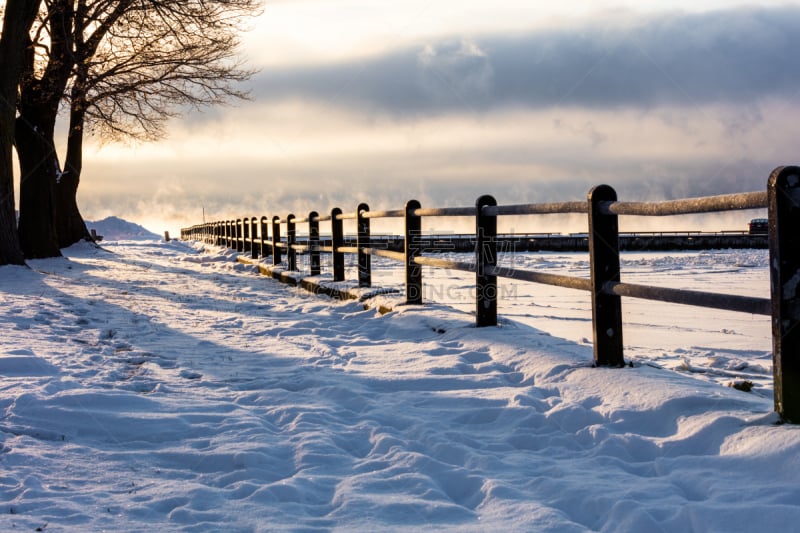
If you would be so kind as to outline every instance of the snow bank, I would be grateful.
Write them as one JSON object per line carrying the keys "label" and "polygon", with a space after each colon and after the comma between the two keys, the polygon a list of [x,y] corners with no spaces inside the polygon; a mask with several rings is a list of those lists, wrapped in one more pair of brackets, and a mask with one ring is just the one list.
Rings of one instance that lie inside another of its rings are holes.
{"label": "snow bank", "polygon": [[403,306],[384,316],[356,302],[337,302],[284,286],[234,262],[229,253],[199,245],[151,242],[110,245],[112,253],[83,246],[68,250],[69,259],[31,262],[34,269],[0,268],[0,320],[6,334],[0,341],[0,478],[0,529],[93,530],[389,530],[424,529],[470,531],[716,531],[791,530],[800,520],[800,491],[794,475],[800,459],[800,428],[776,424],[771,399],[641,361],[627,369],[591,369],[591,347],[504,317],[497,328],[474,329],[472,316],[445,305]]}
{"label": "snow bank", "polygon": [[104,242],[112,241],[131,240],[159,240],[161,236],[150,231],[140,225],[112,216],[110,216],[98,221],[86,221],[87,228],[96,230],[98,236],[102,236]]}

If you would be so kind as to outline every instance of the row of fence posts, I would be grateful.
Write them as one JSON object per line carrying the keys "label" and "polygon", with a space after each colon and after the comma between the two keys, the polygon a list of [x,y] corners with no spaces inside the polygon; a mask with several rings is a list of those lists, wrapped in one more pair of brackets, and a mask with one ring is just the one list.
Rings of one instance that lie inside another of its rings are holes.
{"label": "row of fence posts", "polygon": [[[771,314],[772,321],[775,410],[786,420],[800,422],[800,167],[779,167],[770,176],[767,193],[743,193],[757,197],[758,207],[768,207],[771,290],[771,308],[762,314]],[[405,262],[405,299],[408,304],[422,304],[422,264],[447,267],[447,261],[426,259],[423,263],[418,262],[422,252],[420,202],[410,199],[404,210],[370,213],[367,203],[358,204],[355,216],[343,216],[340,208],[331,209],[330,216],[321,217],[313,210],[304,221],[309,223],[308,243],[305,247],[309,255],[310,275],[321,274],[319,221],[331,220],[331,246],[323,249],[332,253],[332,281],[345,281],[343,219],[356,218],[356,252],[358,256],[358,287],[371,287],[371,255],[384,255]],[[609,206],[617,202],[616,192],[610,186],[600,185],[590,190],[583,212],[588,211],[588,232],[591,276],[589,280],[573,278],[574,282],[562,286],[591,291],[595,364],[605,366],[624,366],[623,352],[621,296],[608,288],[620,284],[620,264],[618,216]],[[289,214],[285,220],[287,231],[286,244],[281,243],[281,218],[275,215],[271,220],[271,240],[266,238],[269,219],[265,216],[260,219],[259,242],[255,239],[258,221],[256,217],[205,224],[182,230],[182,238],[201,239],[251,254],[253,258],[271,255],[273,266],[282,264],[282,247],[287,249],[287,270],[296,270],[296,216]],[[497,325],[497,210],[486,209],[498,205],[493,196],[485,195],[477,199],[475,208],[428,209],[425,214],[461,216],[475,216],[475,263],[470,267],[457,269],[474,271],[476,276],[476,327]],[[389,252],[370,240],[370,218],[403,216],[404,222],[404,253]],[[642,211],[643,203],[629,203],[626,210],[618,209],[622,214],[647,215],[679,214],[726,210],[721,208],[692,211],[688,208],[669,213]],[[536,211],[536,213],[579,212],[574,211]],[[671,201],[662,204],[676,204],[682,201]],[[770,301],[765,299],[764,306],[769,307]],[[744,209],[740,206],[726,209]]]}
{"label": "row of fence posts", "polygon": [[[616,193],[611,187],[603,185],[593,188],[589,196],[589,225],[592,301],[596,363],[600,365],[623,366],[621,297],[605,294],[601,289],[608,281],[620,281],[620,266],[617,216],[604,214],[599,208],[600,202],[616,201]],[[224,245],[255,258],[271,256],[273,266],[281,265],[283,260],[282,248],[286,248],[286,268],[290,271],[297,271],[296,215],[289,214],[285,220],[287,234],[285,245],[281,240],[281,217],[273,215],[268,233],[269,218],[264,216],[259,220],[255,217],[211,223],[204,227],[202,237],[218,245]],[[475,221],[476,327],[497,325],[497,276],[492,272],[497,265],[497,214],[485,214],[485,208],[498,205],[491,195],[482,195],[476,202],[474,213]],[[421,237],[421,216],[415,212],[422,208],[418,200],[409,200],[404,209],[404,239],[405,292],[407,304],[421,304],[423,292],[422,279],[422,266],[415,261],[422,254]],[[371,287],[371,250],[377,243],[371,243],[369,209],[367,203],[360,203],[356,211],[357,278],[359,287]],[[331,231],[332,281],[345,281],[344,240],[342,210],[337,207],[330,211]],[[320,215],[312,210],[304,221],[308,222],[308,243],[305,247],[309,256],[310,276],[321,274],[319,225]]]}

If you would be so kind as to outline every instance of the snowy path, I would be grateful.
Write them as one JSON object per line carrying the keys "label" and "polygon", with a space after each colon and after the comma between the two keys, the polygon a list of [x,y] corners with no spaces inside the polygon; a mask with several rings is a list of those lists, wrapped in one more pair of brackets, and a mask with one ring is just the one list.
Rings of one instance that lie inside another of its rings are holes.
{"label": "snowy path", "polygon": [[648,365],[619,370],[590,368],[591,348],[505,319],[500,328],[474,329],[471,317],[443,306],[405,307],[384,317],[357,304],[314,297],[259,276],[224,253],[175,243],[110,243],[110,253],[83,246],[70,249],[68,259],[31,262],[36,271],[13,267],[0,268],[0,466],[0,530],[224,530],[228,531],[417,529],[475,531],[714,531],[791,530],[800,520],[800,487],[795,480],[800,458],[800,427],[774,425],[771,400]]}

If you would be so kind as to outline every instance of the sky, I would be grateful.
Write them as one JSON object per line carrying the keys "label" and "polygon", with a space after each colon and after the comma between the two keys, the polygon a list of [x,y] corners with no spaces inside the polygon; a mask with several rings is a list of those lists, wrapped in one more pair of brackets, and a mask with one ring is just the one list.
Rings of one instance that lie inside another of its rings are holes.
{"label": "sky", "polygon": [[[773,167],[798,162],[796,138],[800,132],[800,57],[794,51],[800,18],[800,2],[582,2],[409,0],[405,2],[369,1],[278,0],[269,2],[243,38],[242,55],[257,72],[247,84],[252,99],[187,115],[170,123],[168,137],[156,143],[135,145],[99,144],[88,147],[79,203],[87,220],[118,214],[160,233],[208,220],[329,210],[335,206],[351,212],[360,201],[375,209],[399,208],[412,197],[426,206],[470,206],[482,194],[493,194],[500,204],[582,199],[593,185],[607,183],[615,187],[621,200],[650,200],[762,190]],[[750,213],[717,220],[718,229],[744,229]],[[551,230],[565,226],[551,217],[518,230]],[[666,225],[697,224],[678,220]]]}

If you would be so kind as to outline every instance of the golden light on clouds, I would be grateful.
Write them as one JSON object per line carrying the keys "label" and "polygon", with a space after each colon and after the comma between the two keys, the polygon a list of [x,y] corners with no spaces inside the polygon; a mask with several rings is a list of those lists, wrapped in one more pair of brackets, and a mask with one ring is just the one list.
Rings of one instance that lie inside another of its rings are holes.
{"label": "golden light on clouds", "polygon": [[153,220],[173,230],[196,222],[203,211],[219,218],[288,210],[300,212],[367,200],[375,208],[396,208],[413,196],[427,205],[470,205],[479,194],[492,193],[503,203],[582,199],[591,185],[607,182],[632,199],[648,199],[760,189],[773,166],[797,162],[798,104],[794,70],[782,67],[793,60],[782,57],[784,32],[789,36],[800,11],[773,1],[751,9],[743,2],[583,2],[477,1],[341,2],[271,1],[246,37],[244,55],[262,71],[251,80],[252,100],[171,121],[168,138],[154,144],[88,146],[79,200],[87,219],[113,213],[136,221]]}

